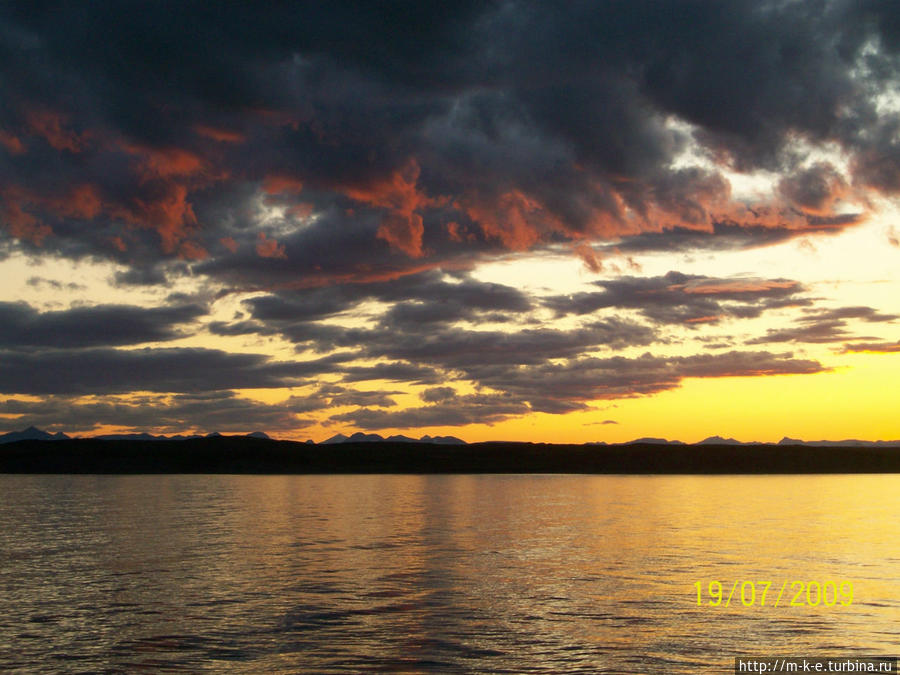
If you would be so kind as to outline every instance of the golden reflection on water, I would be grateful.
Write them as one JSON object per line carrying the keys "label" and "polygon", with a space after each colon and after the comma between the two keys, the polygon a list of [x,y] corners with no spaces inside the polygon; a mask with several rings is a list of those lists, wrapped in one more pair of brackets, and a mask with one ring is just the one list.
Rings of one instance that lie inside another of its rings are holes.
{"label": "golden reflection on water", "polygon": [[[375,668],[413,672],[465,672],[506,668],[514,672],[709,672],[709,666],[728,673],[736,655],[893,655],[900,636],[897,529],[900,507],[896,476],[458,476],[248,476],[0,477],[0,487],[17,498],[0,505],[0,544],[12,554],[1,581],[15,591],[0,600],[0,616],[22,618],[0,624],[0,644],[25,645],[15,658],[0,651],[0,668],[44,663],[48,649],[68,656],[83,668],[174,667],[240,672],[357,671]],[[855,592],[852,606],[772,606],[779,586],[793,582],[852,582]],[[735,581],[772,582],[765,605],[744,606],[737,596],[728,607],[707,604],[710,581],[720,581],[726,595]],[[703,605],[697,606],[696,581],[704,590]]]}

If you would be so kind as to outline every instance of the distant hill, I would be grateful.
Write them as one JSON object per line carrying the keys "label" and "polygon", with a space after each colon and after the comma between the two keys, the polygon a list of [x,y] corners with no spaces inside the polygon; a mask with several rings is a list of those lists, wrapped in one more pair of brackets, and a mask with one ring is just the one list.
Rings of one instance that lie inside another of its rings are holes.
{"label": "distant hill", "polygon": [[32,426],[21,431],[11,432],[0,435],[0,444],[10,443],[25,440],[52,440],[52,441],[69,439],[69,436],[61,432],[54,434],[49,433]]}
{"label": "distant hill", "polygon": [[[118,434],[110,434],[100,435],[89,437],[95,440],[138,441],[173,441],[203,438],[209,438],[222,437],[223,435],[218,432],[213,432],[205,436],[200,434],[188,435],[153,435],[146,433]],[[267,434],[261,431],[256,431],[245,435],[248,437],[266,439],[270,438]]]}
{"label": "distant hill", "polygon": [[466,442],[454,436],[437,436],[433,437],[426,435],[421,437],[420,441],[422,442],[446,445],[464,445]]}
{"label": "distant hill", "polygon": [[157,441],[180,440],[184,440],[203,437],[199,435],[175,435],[171,436],[159,435],[153,435],[146,433],[133,433],[131,434],[110,434],[100,435],[89,437],[95,440],[107,440],[126,441],[130,440],[137,441]]}
{"label": "distant hill", "polygon": [[[700,446],[724,446],[747,447],[769,446],[788,447],[796,446],[826,448],[900,448],[900,440],[865,441],[857,439],[806,441],[785,436],[776,445],[757,441],[744,442],[715,435],[693,444],[687,444],[679,440],[651,437],[645,437],[619,444],[600,441],[586,442],[585,446],[599,446],[634,445],[695,447]],[[339,433],[323,441],[319,445],[346,444],[400,444],[469,445],[462,439],[452,436],[436,436],[424,435],[418,439],[403,435],[392,435],[386,438],[376,433],[356,432],[349,436]],[[202,435],[155,435],[147,433],[107,434],[90,437],[86,440],[147,442],[181,441],[208,438],[250,438],[262,440],[272,440],[264,431],[255,431],[243,436],[224,436],[218,432]],[[31,426],[26,429],[0,435],[0,445],[26,440],[43,441],[66,440],[72,438],[61,432],[53,434]],[[306,440],[305,445],[317,445],[314,441]],[[525,443],[512,441],[508,443],[520,445]]]}
{"label": "distant hill", "polygon": [[682,441],[676,440],[669,440],[661,438],[645,437],[630,441],[626,444],[642,444],[665,445],[685,445]]}
{"label": "distant hill", "polygon": [[891,440],[865,441],[853,439],[849,439],[837,441],[826,440],[812,441],[804,441],[785,437],[777,444],[782,445],[797,445],[821,447],[900,447],[900,440]]}
{"label": "distant hill", "polygon": [[372,433],[368,434],[360,432],[356,432],[349,437],[340,433],[325,440],[320,444],[359,443],[380,443],[384,442],[397,443],[429,443],[445,445],[465,445],[466,442],[458,438],[451,436],[439,436],[433,437],[425,435],[418,439],[402,435],[395,435],[385,438],[378,434]]}
{"label": "distant hill", "polygon": [[724,438],[720,436],[711,436],[699,442],[698,445],[722,444],[735,445],[741,445],[741,443],[735,439],[731,438]]}

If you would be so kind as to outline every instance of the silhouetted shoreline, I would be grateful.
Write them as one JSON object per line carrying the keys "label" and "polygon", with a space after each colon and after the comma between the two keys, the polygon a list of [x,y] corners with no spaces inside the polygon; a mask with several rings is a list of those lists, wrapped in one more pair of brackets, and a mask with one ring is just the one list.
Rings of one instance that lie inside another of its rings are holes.
{"label": "silhouetted shoreline", "polygon": [[636,443],[619,445],[540,444],[516,442],[487,442],[453,446],[425,443],[347,443],[327,445],[244,437],[223,437],[154,441],[76,439],[49,441],[26,440],[0,446],[0,473],[146,474],[159,473],[296,474],[366,473],[373,474],[488,473],[738,474],[795,473],[900,473],[900,447],[837,447],[770,445],[668,445]]}

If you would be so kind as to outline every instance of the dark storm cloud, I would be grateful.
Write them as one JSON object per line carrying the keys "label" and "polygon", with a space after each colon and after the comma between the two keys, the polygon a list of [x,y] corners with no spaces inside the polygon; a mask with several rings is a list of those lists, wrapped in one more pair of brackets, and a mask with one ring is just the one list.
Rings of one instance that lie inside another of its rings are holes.
{"label": "dark storm cloud", "polygon": [[170,307],[147,308],[119,305],[102,305],[90,307],[78,307],[61,311],[38,312],[26,304],[0,302],[0,348],[69,348],[128,345],[176,339],[185,335],[176,327],[189,323],[206,314],[206,309],[197,305],[185,305]]}
{"label": "dark storm cloud", "polygon": [[259,354],[227,353],[219,350],[188,348],[116,350],[110,349],[54,350],[32,353],[15,353],[7,351],[0,353],[0,392],[13,394],[87,394],[124,393],[132,391],[177,392],[194,393],[220,389],[263,388],[293,386],[304,383],[305,379],[336,371],[351,356],[343,354],[299,362],[274,362]]}
{"label": "dark storm cloud", "polygon": [[[897,192],[897,116],[876,106],[876,97],[897,83],[897,7],[887,3],[791,3],[746,1],[725,4],[684,2],[268,3],[262,8],[230,3],[25,3],[0,6],[0,78],[5,104],[0,114],[0,214],[7,233],[28,248],[74,256],[103,256],[150,274],[159,258],[205,259],[198,272],[258,285],[315,278],[332,283],[452,261],[463,263],[504,248],[522,249],[558,240],[631,236],[683,227],[713,233],[690,244],[716,246],[718,223],[755,228],[756,245],[799,231],[820,231],[813,218],[846,219],[837,202],[863,203],[866,191]],[[678,153],[694,142],[720,165],[743,170],[762,168],[781,173],[780,194],[761,210],[736,205],[718,168],[674,166]],[[810,164],[799,143],[836,143],[849,155],[849,176],[824,163]],[[260,219],[260,200],[282,214]]]}
{"label": "dark storm cloud", "polygon": [[841,198],[848,189],[846,182],[839,172],[831,164],[822,162],[805,169],[799,170],[795,174],[782,178],[778,186],[780,192],[797,207],[805,212],[816,213],[828,213],[834,201]]}
{"label": "dark storm cloud", "polygon": [[863,221],[861,213],[824,217],[805,215],[803,227],[790,227],[787,223],[771,225],[748,225],[735,222],[715,222],[709,231],[699,231],[684,227],[673,227],[662,232],[649,232],[625,237],[609,247],[610,251],[635,254],[658,252],[687,252],[699,249],[722,250],[745,249],[773,245],[808,235],[818,236],[838,234],[845,229]]}
{"label": "dark storm cloud", "polygon": [[544,300],[545,305],[561,316],[567,314],[585,315],[605,309],[634,309],[653,322],[659,324],[681,324],[714,323],[726,317],[752,318],[769,309],[790,305],[809,304],[810,301],[796,296],[806,289],[798,282],[786,279],[718,278],[670,272],[660,277],[628,277],[594,282],[595,286],[602,288],[602,292],[583,292],[565,296],[550,297]]}

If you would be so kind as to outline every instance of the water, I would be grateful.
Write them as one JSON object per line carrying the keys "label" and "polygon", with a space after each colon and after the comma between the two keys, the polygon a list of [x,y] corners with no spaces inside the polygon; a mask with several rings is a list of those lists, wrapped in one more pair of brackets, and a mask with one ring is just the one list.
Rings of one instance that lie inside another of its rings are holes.
{"label": "water", "polygon": [[[342,672],[673,673],[729,672],[738,655],[897,655],[900,638],[900,502],[897,476],[485,476],[0,476],[0,670],[54,672]],[[772,606],[778,585],[794,581],[853,582],[854,597],[851,606]],[[697,606],[697,580],[707,592],[710,580],[721,580],[727,594],[735,580],[773,581],[766,605]]]}

